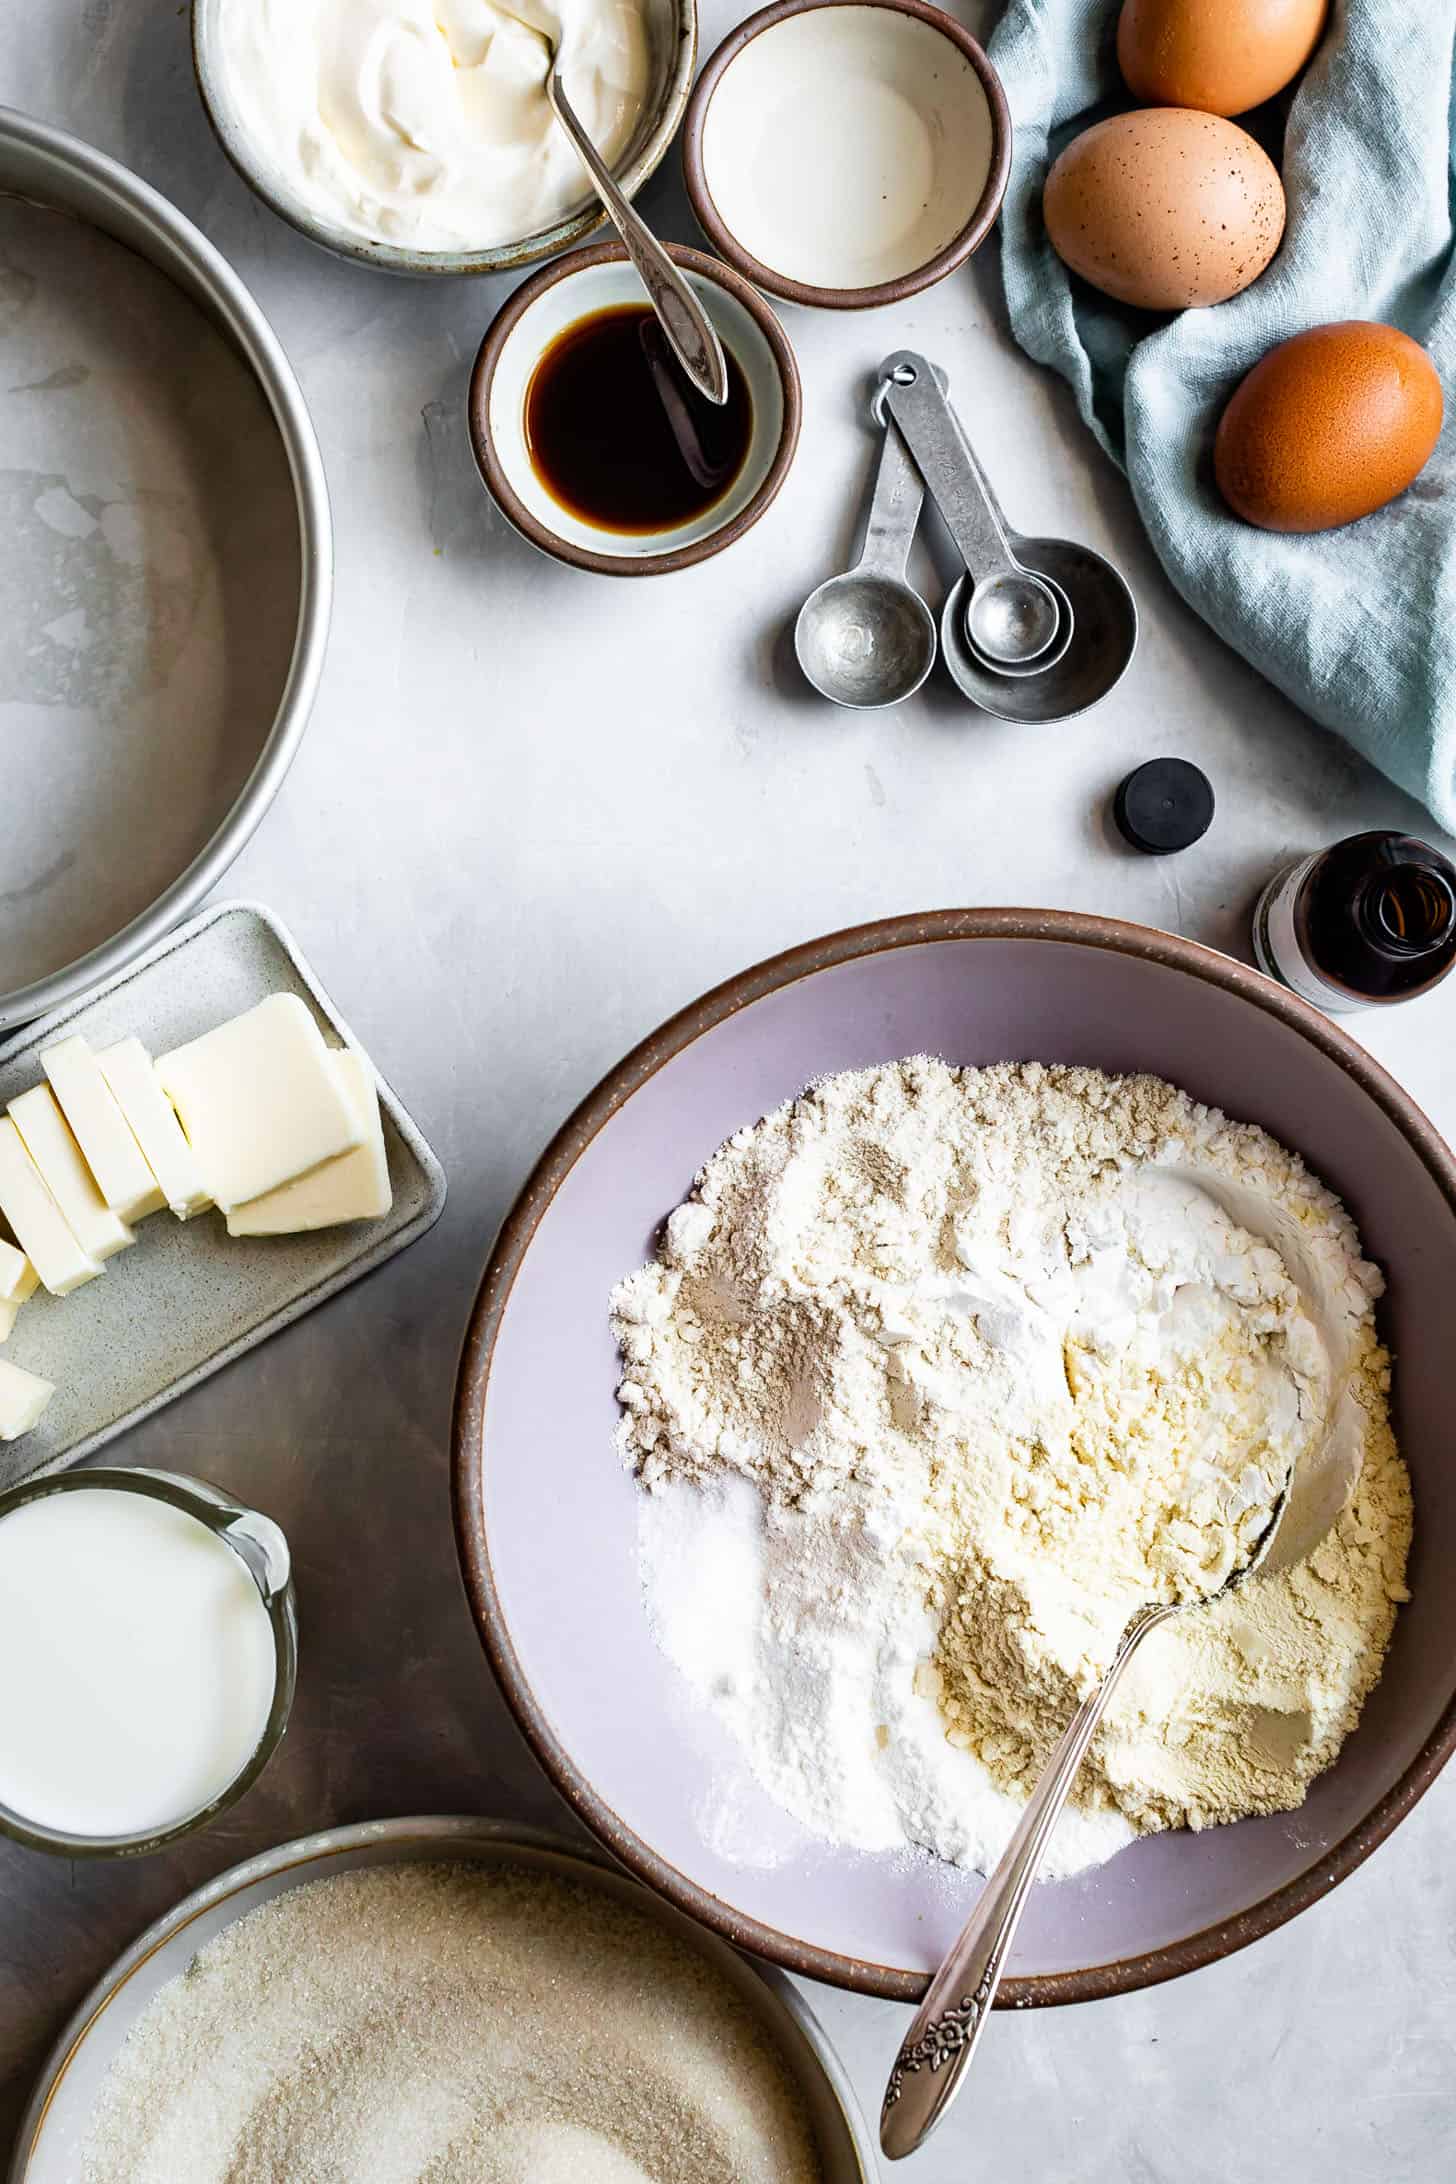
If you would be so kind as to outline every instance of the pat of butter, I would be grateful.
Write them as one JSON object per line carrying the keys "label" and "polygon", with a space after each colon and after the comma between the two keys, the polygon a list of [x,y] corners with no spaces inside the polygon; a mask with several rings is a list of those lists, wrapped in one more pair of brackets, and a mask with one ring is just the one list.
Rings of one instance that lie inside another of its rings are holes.
{"label": "pat of butter", "polygon": [[249,1011],[158,1060],[157,1073],[163,1090],[173,1102],[209,1193],[224,1213],[271,1192],[362,1144],[365,1130],[354,1114],[311,1013],[297,996],[276,993]]}
{"label": "pat of butter", "polygon": [[228,1215],[228,1235],[238,1237],[300,1233],[382,1216],[391,1210],[392,1195],[377,1092],[369,1062],[354,1049],[330,1052],[328,1059],[365,1134],[362,1146],[261,1197],[238,1206]]}
{"label": "pat of butter", "polygon": [[13,1331],[20,1309],[19,1303],[0,1300],[0,1344],[6,1342]]}
{"label": "pat of butter", "polygon": [[0,1238],[0,1301],[18,1306],[28,1300],[39,1285],[39,1277],[29,1259],[14,1245]]}
{"label": "pat of butter", "polygon": [[0,1441],[13,1441],[32,1429],[38,1422],[56,1391],[53,1384],[4,1361],[0,1361]]}
{"label": "pat of butter", "polygon": [[61,1297],[104,1272],[102,1265],[78,1241],[31,1158],[12,1119],[0,1116],[0,1211],[47,1289]]}
{"label": "pat of butter", "polygon": [[30,1156],[78,1243],[96,1260],[102,1261],[135,1243],[133,1232],[107,1205],[48,1085],[39,1085],[10,1102],[8,1112]]}
{"label": "pat of butter", "polygon": [[41,1053],[41,1064],[66,1121],[80,1147],[106,1205],[125,1222],[140,1220],[164,1208],[166,1199],[86,1040],[78,1034]]}
{"label": "pat of butter", "polygon": [[97,1064],[172,1212],[183,1221],[209,1208],[212,1203],[176,1114],[159,1083],[150,1055],[138,1038],[130,1037],[101,1052]]}

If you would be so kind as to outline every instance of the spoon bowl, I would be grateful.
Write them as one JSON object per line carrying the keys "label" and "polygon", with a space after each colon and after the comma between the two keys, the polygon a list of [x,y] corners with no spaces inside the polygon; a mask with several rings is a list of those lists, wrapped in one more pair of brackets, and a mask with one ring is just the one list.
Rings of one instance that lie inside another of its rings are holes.
{"label": "spoon bowl", "polygon": [[1035,669],[1055,644],[1064,622],[1057,598],[1049,586],[1030,570],[1016,564],[976,581],[965,609],[967,636],[974,649],[994,667],[1016,671]]}
{"label": "spoon bowl", "polygon": [[937,644],[935,620],[926,604],[908,583],[878,571],[857,569],[825,581],[804,601],[795,626],[795,650],[804,674],[821,694],[848,708],[873,709],[900,703],[921,687],[935,662]]}
{"label": "spoon bowl", "polygon": [[960,579],[953,590],[953,604],[948,602],[946,612],[958,616],[963,646],[966,654],[999,679],[1031,678],[1045,674],[1064,659],[1072,643],[1075,631],[1075,614],[1067,594],[1061,585],[1042,572],[1042,578],[1056,603],[1059,621],[1049,648],[1023,664],[1013,664],[1005,660],[995,661],[987,656],[983,647],[977,645],[972,630],[969,606],[965,603],[970,576]]}
{"label": "spoon bowl", "polygon": [[808,681],[826,698],[856,709],[874,709],[902,702],[922,686],[935,661],[937,646],[934,616],[907,578],[908,557],[925,498],[922,481],[894,423],[886,423],[860,556],[848,572],[825,581],[804,601],[795,626],[795,652]]}

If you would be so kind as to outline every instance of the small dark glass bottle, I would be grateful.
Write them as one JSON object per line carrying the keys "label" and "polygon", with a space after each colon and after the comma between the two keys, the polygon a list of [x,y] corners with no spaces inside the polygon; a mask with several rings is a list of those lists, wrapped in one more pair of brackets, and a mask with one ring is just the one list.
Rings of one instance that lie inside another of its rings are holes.
{"label": "small dark glass bottle", "polygon": [[1439,851],[1416,838],[1389,831],[1374,831],[1350,837],[1277,873],[1261,895],[1254,914],[1254,950],[1261,969],[1330,1014],[1407,1000],[1430,989],[1456,965],[1456,867]]}

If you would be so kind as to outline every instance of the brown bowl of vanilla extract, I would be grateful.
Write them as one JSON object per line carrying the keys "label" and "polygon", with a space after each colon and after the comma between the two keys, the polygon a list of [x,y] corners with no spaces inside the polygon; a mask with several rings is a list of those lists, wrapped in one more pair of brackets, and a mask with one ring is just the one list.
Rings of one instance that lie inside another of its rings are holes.
{"label": "brown bowl of vanilla extract", "polygon": [[714,406],[693,387],[669,350],[626,250],[616,243],[581,249],[551,264],[513,293],[486,332],[472,373],[467,404],[471,441],[481,475],[496,504],[523,538],[561,562],[599,575],[640,576],[673,573],[719,554],[753,527],[776,499],[792,463],[800,431],[802,396],[793,351],[778,319],[756,290],[734,270],[697,250],[667,246],[715,325],[728,367],[728,400]]}

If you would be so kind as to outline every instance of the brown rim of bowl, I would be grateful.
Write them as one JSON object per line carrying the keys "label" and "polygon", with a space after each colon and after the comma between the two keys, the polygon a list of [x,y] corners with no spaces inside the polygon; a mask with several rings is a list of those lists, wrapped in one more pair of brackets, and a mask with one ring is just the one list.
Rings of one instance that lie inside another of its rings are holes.
{"label": "brown rim of bowl", "polygon": [[[933,285],[967,261],[985,240],[999,212],[1009,177],[1013,130],[1002,83],[979,42],[954,18],[923,0],[777,0],[740,23],[709,56],[688,103],[683,125],[682,157],[685,183],[694,216],[713,247],[746,278],[775,297],[802,305],[837,310],[867,309],[899,302]],[[990,109],[993,138],[991,165],[982,194],[966,225],[941,251],[908,274],[862,289],[816,287],[779,273],[751,255],[721,219],[708,187],[702,153],[702,139],[710,102],[727,69],[751,40],[790,17],[834,6],[876,7],[918,19],[937,30],[963,53],[979,79]]]}
{"label": "brown rim of bowl", "polygon": [[483,482],[511,524],[529,543],[561,562],[598,574],[629,578],[670,573],[695,565],[724,550],[753,527],[777,497],[790,468],[799,438],[802,414],[801,386],[794,352],[776,315],[743,276],[705,253],[686,246],[664,244],[674,263],[715,283],[748,310],[771,349],[783,394],[784,414],[779,441],[769,468],[755,493],[737,515],[695,542],[669,550],[637,556],[612,555],[574,544],[548,528],[519,500],[495,454],[488,429],[490,391],[502,351],[522,316],[538,298],[560,282],[601,264],[629,262],[622,243],[607,243],[576,251],[544,268],[512,293],[488,327],[472,370],[467,397],[467,418],[472,448]]}
{"label": "brown rim of bowl", "polygon": [[[551,227],[511,242],[465,251],[424,251],[354,235],[314,216],[276,184],[215,90],[209,41],[213,27],[195,0],[191,0],[190,44],[194,79],[206,117],[229,164],[252,192],[299,235],[342,259],[405,277],[480,276],[512,272],[580,244],[607,224],[608,215],[594,195]],[[636,155],[613,172],[625,195],[632,200],[661,164],[682,122],[696,64],[700,30],[696,0],[675,0],[677,37],[662,108]]]}
{"label": "brown rim of bowl", "polygon": [[[552,1781],[594,1833],[632,1872],[723,1937],[793,1973],[882,1998],[915,2003],[924,1997],[928,1978],[825,1950],[738,1914],[659,1856],[605,1803],[559,1742],[516,1657],[492,1575],[483,1519],[483,1421],[494,1345],[516,1276],[550,1202],[588,1144],[643,1083],[703,1034],[756,1000],[830,967],[875,953],[950,940],[994,938],[1065,941],[1139,957],[1201,978],[1278,1018],[1345,1071],[1401,1131],[1456,1214],[1456,1157],[1418,1106],[1362,1048],[1313,1008],[1256,971],[1185,938],[1094,914],[1021,908],[937,910],[860,925],[799,946],[736,975],[673,1016],[609,1072],[566,1121],[545,1150],[498,1233],[472,1311],[458,1374],[452,1433],[452,1511],[464,1585],[483,1647],[521,1730]],[[1261,1938],[1324,1896],[1378,1847],[1430,1786],[1456,1747],[1455,1696],[1414,1761],[1365,1818],[1305,1872],[1242,1913],[1158,1950],[1097,1967],[1003,1980],[995,2006],[1009,2008],[1080,2002],[1131,1992],[1206,1966]]]}

